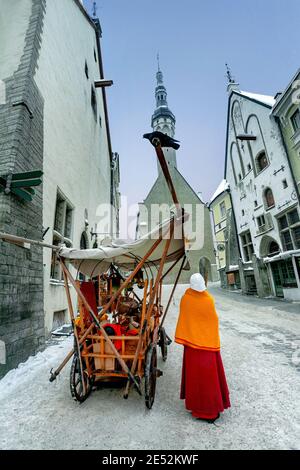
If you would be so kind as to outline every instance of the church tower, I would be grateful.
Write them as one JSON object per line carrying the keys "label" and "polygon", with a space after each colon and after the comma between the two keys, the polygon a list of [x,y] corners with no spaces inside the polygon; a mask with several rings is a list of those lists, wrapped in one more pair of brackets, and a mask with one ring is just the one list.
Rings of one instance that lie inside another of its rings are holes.
{"label": "church tower", "polygon": [[[217,273],[209,210],[206,204],[202,201],[177,168],[176,157],[176,150],[164,146],[163,152],[169,167],[169,171],[180,203],[189,214],[189,222],[185,227],[185,235],[188,240],[197,240],[196,246],[191,246],[189,258],[190,271],[183,271],[180,280],[184,283],[188,283],[191,274],[200,271],[211,280],[217,280]],[[137,216],[136,237],[137,239],[150,233],[160,223],[170,217],[170,213],[174,205],[165,177],[158,161],[158,175],[151,189],[145,199],[139,203],[139,212]],[[153,131],[159,131],[173,138],[175,137],[175,126],[176,120],[174,115],[168,106],[167,97],[167,91],[163,81],[163,75],[158,63],[158,70],[156,74],[157,84],[155,90],[156,108],[152,116],[151,124]],[[177,274],[178,266],[164,279],[166,283],[173,283]]]}
{"label": "church tower", "polygon": [[[163,80],[163,74],[160,68],[158,60],[158,70],[156,76],[157,85],[155,89],[156,108],[152,116],[151,124],[153,131],[159,131],[170,136],[170,137],[174,138],[175,134],[175,126],[176,120],[174,115],[168,106],[167,97],[167,91],[164,85]],[[176,155],[176,151],[171,148],[164,148],[164,152],[167,162],[169,166],[177,168]],[[158,171],[160,175],[161,169],[159,162],[158,164]]]}

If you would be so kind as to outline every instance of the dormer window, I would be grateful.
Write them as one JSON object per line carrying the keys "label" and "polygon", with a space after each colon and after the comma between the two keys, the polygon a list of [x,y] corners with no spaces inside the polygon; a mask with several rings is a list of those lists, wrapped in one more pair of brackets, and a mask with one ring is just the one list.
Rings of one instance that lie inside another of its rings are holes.
{"label": "dormer window", "polygon": [[267,152],[264,151],[260,152],[256,159],[257,169],[258,173],[262,171],[263,169],[267,167],[269,163],[267,158],[266,153]]}

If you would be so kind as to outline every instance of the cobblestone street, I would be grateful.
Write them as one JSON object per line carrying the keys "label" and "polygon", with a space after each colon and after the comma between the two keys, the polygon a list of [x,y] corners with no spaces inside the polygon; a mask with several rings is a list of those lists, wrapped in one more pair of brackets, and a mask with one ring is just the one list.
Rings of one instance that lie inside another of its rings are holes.
{"label": "cobblestone street", "polygon": [[[95,390],[84,404],[79,405],[72,400],[69,388],[69,364],[55,383],[50,384],[48,380],[50,367],[56,367],[73,343],[71,338],[50,346],[46,350],[11,372],[0,383],[0,449],[160,449],[295,449],[300,447],[300,411],[297,405],[300,391],[299,367],[300,363],[300,350],[299,304],[290,304],[274,300],[261,300],[223,291],[214,284],[210,289],[215,298],[220,320],[223,359],[231,395],[232,408],[224,413],[215,426],[194,420],[185,409],[183,403],[179,400],[182,348],[173,343],[170,348],[167,363],[159,362],[159,366],[165,373],[158,381],[155,404],[151,411],[145,409],[144,400],[132,391],[127,401],[122,399],[122,389],[107,387]],[[177,316],[179,299],[187,286],[180,285],[177,289],[175,299],[167,321],[168,334],[173,336]],[[165,293],[170,289],[165,286]]]}

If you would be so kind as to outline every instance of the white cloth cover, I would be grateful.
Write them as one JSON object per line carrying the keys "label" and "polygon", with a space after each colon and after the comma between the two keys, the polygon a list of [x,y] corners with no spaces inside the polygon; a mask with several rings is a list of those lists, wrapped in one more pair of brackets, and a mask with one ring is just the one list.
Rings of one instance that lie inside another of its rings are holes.
{"label": "white cloth cover", "polygon": [[[150,233],[135,241],[131,242],[118,239],[113,241],[107,246],[100,246],[99,248],[82,250],[63,247],[59,250],[59,255],[63,258],[70,261],[73,266],[81,273],[90,277],[96,276],[106,272],[112,263],[124,270],[132,270],[151,248],[162,233],[163,239],[148,259],[145,266],[155,271],[155,266],[159,264],[167,241],[170,228],[170,218]],[[174,235],[171,241],[166,262],[170,263],[183,256],[186,250],[187,240],[185,240],[183,233],[183,219],[178,217],[175,221],[175,228]],[[189,269],[188,261],[183,269]]]}

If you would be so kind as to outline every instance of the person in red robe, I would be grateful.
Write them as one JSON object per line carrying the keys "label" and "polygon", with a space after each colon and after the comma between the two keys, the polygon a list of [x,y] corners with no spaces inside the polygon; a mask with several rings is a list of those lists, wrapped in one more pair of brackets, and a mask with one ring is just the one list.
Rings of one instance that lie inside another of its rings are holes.
{"label": "person in red robe", "polygon": [[208,292],[203,277],[199,272],[191,276],[189,289],[187,289],[181,300],[180,311],[175,334],[175,342],[183,345],[184,349],[180,398],[184,399],[187,410],[191,411],[193,417],[213,423],[219,417],[221,412],[230,407],[230,397],[220,351],[219,324],[213,298]]}

